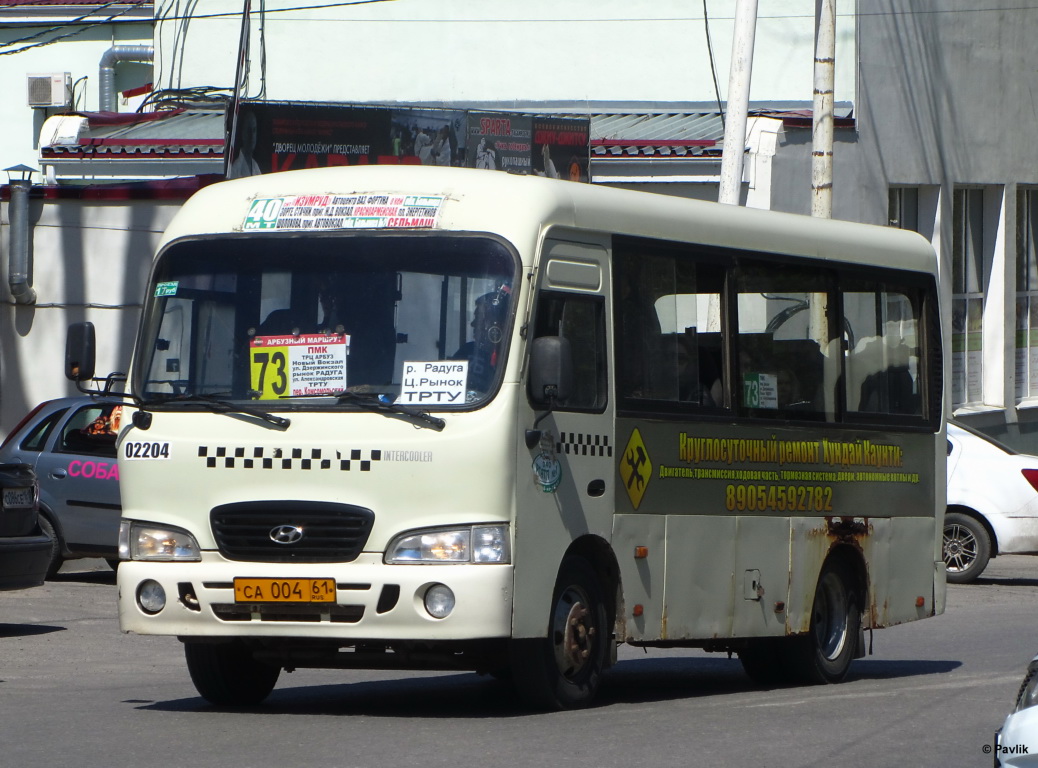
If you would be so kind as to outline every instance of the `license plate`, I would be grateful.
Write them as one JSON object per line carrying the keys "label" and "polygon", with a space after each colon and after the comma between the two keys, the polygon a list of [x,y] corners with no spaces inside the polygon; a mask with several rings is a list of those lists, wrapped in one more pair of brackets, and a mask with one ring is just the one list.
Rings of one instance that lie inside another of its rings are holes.
{"label": "license plate", "polygon": [[3,488],[3,506],[6,508],[18,508],[31,507],[33,504],[33,492],[32,488]]}
{"label": "license plate", "polygon": [[235,603],[334,603],[336,599],[336,591],[335,580],[330,578],[292,578],[288,579],[266,578],[234,578]]}

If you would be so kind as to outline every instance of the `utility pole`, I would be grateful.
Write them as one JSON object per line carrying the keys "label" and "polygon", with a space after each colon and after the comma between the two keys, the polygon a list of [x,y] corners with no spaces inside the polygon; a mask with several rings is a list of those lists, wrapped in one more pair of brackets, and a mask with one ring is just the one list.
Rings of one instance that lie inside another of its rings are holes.
{"label": "utility pole", "polygon": [[718,202],[739,205],[741,196],[741,186],[746,137],[747,114],[751,76],[758,1],[754,0],[738,0],[734,20],[734,30],[722,154],[721,175]]}
{"label": "utility pole", "polygon": [[239,107],[242,92],[248,76],[250,32],[251,24],[251,0],[244,0],[236,69],[234,90],[232,96],[229,125],[225,125],[226,136],[225,141],[224,176],[226,177],[236,149]]}
{"label": "utility pole", "polygon": [[816,0],[816,25],[814,71],[812,152],[812,217],[832,218],[833,156],[835,59],[835,0]]}

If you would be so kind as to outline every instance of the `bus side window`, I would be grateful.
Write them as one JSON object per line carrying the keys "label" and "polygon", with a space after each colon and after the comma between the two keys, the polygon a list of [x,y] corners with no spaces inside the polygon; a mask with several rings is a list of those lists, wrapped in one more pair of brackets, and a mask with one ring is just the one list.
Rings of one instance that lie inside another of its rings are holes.
{"label": "bus side window", "polygon": [[845,325],[855,331],[855,338],[848,339],[845,364],[846,372],[846,398],[848,410],[863,414],[922,415],[922,400],[918,378],[920,355],[919,331],[921,302],[902,292],[889,292],[883,285],[875,284],[872,290],[845,291],[843,297]]}
{"label": "bus side window", "polygon": [[538,299],[533,339],[545,336],[560,336],[569,340],[573,358],[573,388],[569,398],[559,405],[559,410],[601,411],[606,405],[607,378],[604,309],[604,300],[598,296],[549,291],[542,291]]}
{"label": "bus side window", "polygon": [[835,421],[837,414],[837,383],[840,373],[839,337],[832,333],[835,284],[831,273],[786,265],[747,262],[735,270],[738,334],[735,340],[738,351],[737,381],[740,405],[754,417],[788,418]]}
{"label": "bus side window", "polygon": [[725,405],[723,347],[721,342],[723,270],[716,265],[703,261],[696,252],[686,247],[620,243],[614,253],[616,268],[615,275],[618,389],[620,398],[645,401],[641,407],[684,410],[687,405],[721,409]]}

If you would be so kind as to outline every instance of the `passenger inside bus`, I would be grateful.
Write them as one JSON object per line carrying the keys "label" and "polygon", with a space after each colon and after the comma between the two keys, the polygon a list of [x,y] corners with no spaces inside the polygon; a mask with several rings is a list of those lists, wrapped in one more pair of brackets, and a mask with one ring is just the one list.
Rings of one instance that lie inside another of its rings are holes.
{"label": "passenger inside bus", "polygon": [[479,296],[475,301],[471,323],[473,338],[461,346],[450,359],[464,359],[469,361],[467,389],[472,390],[487,391],[493,380],[502,341],[504,337],[504,328],[507,318],[510,290],[507,285],[502,285],[499,289]]}

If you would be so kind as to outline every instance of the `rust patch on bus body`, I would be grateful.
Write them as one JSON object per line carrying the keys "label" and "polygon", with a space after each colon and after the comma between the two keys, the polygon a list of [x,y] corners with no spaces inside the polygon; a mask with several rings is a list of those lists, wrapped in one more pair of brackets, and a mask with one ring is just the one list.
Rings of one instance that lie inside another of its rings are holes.
{"label": "rust patch on bus body", "polygon": [[[852,557],[850,564],[859,579],[858,587],[867,597],[869,603],[864,612],[864,626],[882,627],[878,622],[882,613],[872,601],[867,570],[862,566],[866,562],[865,547],[873,530],[868,518],[844,517],[826,517],[820,524],[808,530],[805,537],[805,544],[797,565],[803,568],[803,572],[819,574],[825,561],[836,547],[847,547],[857,552],[859,557],[856,563]],[[811,609],[817,584],[817,578],[800,585],[802,592],[799,599],[804,608],[797,616],[790,616],[787,612],[785,630],[787,635],[806,634],[810,629]],[[793,569],[791,568],[790,598],[793,599],[793,590],[797,587],[792,582]]]}

